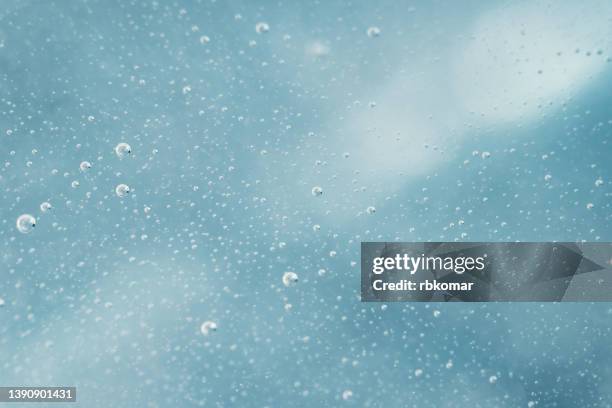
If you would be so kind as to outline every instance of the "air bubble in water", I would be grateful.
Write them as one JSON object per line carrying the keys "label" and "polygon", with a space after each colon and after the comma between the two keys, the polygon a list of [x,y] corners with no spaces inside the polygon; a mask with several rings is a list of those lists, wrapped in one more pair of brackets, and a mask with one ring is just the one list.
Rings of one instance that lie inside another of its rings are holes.
{"label": "air bubble in water", "polygon": [[346,390],[342,392],[342,399],[346,401],[347,400],[348,400],[353,396],[353,392],[350,390]]}
{"label": "air bubble in water", "polygon": [[36,220],[32,215],[28,214],[23,214],[17,218],[16,225],[16,226],[20,233],[26,234],[32,231],[36,224]]}
{"label": "air bubble in water", "polygon": [[489,377],[489,383],[494,384],[496,383],[498,379],[497,376],[493,375]]}
{"label": "air bubble in water", "polygon": [[376,208],[372,206],[368,206],[370,207],[367,207],[366,212],[369,214],[374,214],[376,212]]}
{"label": "air bubble in water", "polygon": [[372,38],[377,37],[379,36],[381,32],[380,28],[375,26],[372,26],[368,28],[366,32],[368,37]]}
{"label": "air bubble in water", "polygon": [[201,333],[205,336],[207,336],[212,333],[217,331],[217,325],[215,322],[211,321],[206,321],[201,325],[200,329]]}
{"label": "air bubble in water", "polygon": [[199,40],[202,45],[208,44],[210,42],[210,38],[208,36],[204,35],[202,36],[201,36]]}
{"label": "air bubble in water", "polygon": [[43,213],[47,212],[52,209],[52,205],[48,202],[44,202],[40,204],[40,209]]}
{"label": "air bubble in water", "polygon": [[312,188],[311,192],[313,196],[317,197],[322,195],[323,194],[323,190],[320,186],[316,186]]}
{"label": "air bubble in water", "polygon": [[290,287],[296,285],[299,279],[297,274],[295,272],[289,271],[283,274],[282,280],[283,284],[287,287]]}
{"label": "air bubble in water", "polygon": [[115,147],[115,152],[117,156],[121,159],[122,159],[128,155],[130,155],[132,151],[130,145],[126,143],[122,142]]}
{"label": "air bubble in water", "polygon": [[4,299],[0,298],[0,307],[2,307],[6,304],[5,303]]}
{"label": "air bubble in water", "polygon": [[86,161],[82,161],[84,162],[81,162],[79,167],[81,172],[85,172],[89,170],[92,166],[90,162]]}
{"label": "air bubble in water", "polygon": [[268,32],[270,28],[268,24],[265,22],[258,22],[255,26],[255,31],[259,34],[267,33]]}
{"label": "air bubble in water", "polygon": [[115,191],[115,192],[117,196],[122,198],[128,195],[130,192],[131,191],[129,186],[125,184],[120,184],[116,186]]}

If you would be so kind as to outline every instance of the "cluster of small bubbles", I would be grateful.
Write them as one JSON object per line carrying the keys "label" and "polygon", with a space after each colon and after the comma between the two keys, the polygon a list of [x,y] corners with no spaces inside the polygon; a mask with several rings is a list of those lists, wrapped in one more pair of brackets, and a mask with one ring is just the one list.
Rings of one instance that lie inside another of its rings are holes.
{"label": "cluster of small bubbles", "polygon": [[79,181],[75,180],[71,182],[71,187],[76,189],[76,187],[77,189],[80,185]]}
{"label": "cluster of small bubbles", "polygon": [[32,231],[36,224],[36,220],[32,215],[28,214],[23,214],[18,217],[16,222],[16,226],[19,232],[26,234]]}
{"label": "cluster of small bubbles", "polygon": [[201,324],[200,329],[201,333],[205,336],[209,336],[208,335],[217,331],[217,324],[213,321],[206,321]]}
{"label": "cluster of small bubbles", "polygon": [[209,43],[210,42],[210,38],[208,36],[204,35],[202,35],[199,40],[199,42],[203,45],[205,45]]}
{"label": "cluster of small bubbles", "polygon": [[311,192],[313,196],[317,197],[322,195],[323,194],[323,190],[320,186],[316,186],[312,188]]}
{"label": "cluster of small bubbles", "polygon": [[121,198],[125,197],[126,196],[130,193],[130,188],[128,185],[124,184],[120,184],[116,186],[115,191],[116,195]]}
{"label": "cluster of small bubbles", "polygon": [[44,202],[40,204],[40,208],[41,212],[45,213],[52,209],[52,205],[48,202]]}
{"label": "cluster of small bubbles", "polygon": [[294,272],[290,271],[283,273],[282,280],[284,286],[289,287],[296,285],[299,279],[297,274]]}
{"label": "cluster of small bubbles", "polygon": [[546,181],[550,181],[552,179],[552,175],[548,174],[547,173],[544,177],[545,182]]}
{"label": "cluster of small bubbles", "polygon": [[366,32],[368,37],[372,38],[377,37],[380,35],[381,31],[379,27],[375,26],[372,26],[368,28]]}
{"label": "cluster of small bubbles", "polygon": [[494,384],[496,383],[498,379],[497,376],[493,375],[489,377],[489,383]]}
{"label": "cluster of small bubbles", "polygon": [[376,208],[373,206],[369,206],[368,208],[367,206],[366,212],[369,214],[374,214],[376,212]]}
{"label": "cluster of small bubbles", "polygon": [[91,163],[87,161],[84,161],[80,163],[79,167],[81,172],[85,172],[91,168],[92,167]]}
{"label": "cluster of small bubbles", "polygon": [[415,377],[419,377],[422,376],[423,372],[423,370],[419,368],[418,368],[416,369],[415,369],[414,373]]}
{"label": "cluster of small bubbles", "polygon": [[321,227],[319,224],[314,224],[312,228],[314,232],[316,232],[320,231]]}
{"label": "cluster of small bubbles", "polygon": [[346,401],[352,398],[353,394],[352,390],[347,389],[342,392],[342,399]]}
{"label": "cluster of small bubbles", "polygon": [[121,159],[122,159],[128,155],[130,155],[132,151],[130,145],[124,142],[120,142],[122,143],[117,144],[114,150],[115,150],[116,155]]}
{"label": "cluster of small bubbles", "polygon": [[267,33],[268,32],[270,28],[268,24],[265,22],[258,22],[257,24],[256,22],[255,29],[256,33],[261,34]]}

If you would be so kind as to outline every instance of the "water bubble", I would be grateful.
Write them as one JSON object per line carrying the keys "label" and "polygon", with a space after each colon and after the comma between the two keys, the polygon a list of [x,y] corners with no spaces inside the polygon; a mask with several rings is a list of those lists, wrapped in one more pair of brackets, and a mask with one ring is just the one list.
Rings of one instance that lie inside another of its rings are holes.
{"label": "water bubble", "polygon": [[299,279],[297,274],[295,272],[289,271],[283,274],[282,280],[283,284],[287,287],[290,287],[296,285]]}
{"label": "water bubble", "polygon": [[489,377],[489,383],[494,384],[496,383],[498,379],[497,376],[493,375]]}
{"label": "water bubble", "polygon": [[332,251],[329,252],[329,256],[333,258],[336,257],[337,253],[337,252],[332,250]]}
{"label": "water bubble", "polygon": [[311,192],[313,196],[317,197],[322,195],[323,194],[323,190],[320,186],[316,186],[312,188]]}
{"label": "water bubble", "polygon": [[80,186],[80,182],[76,180],[75,180],[71,182],[71,187],[76,189],[77,188]]}
{"label": "water bubble", "polygon": [[263,34],[268,32],[270,28],[268,24],[265,22],[258,22],[255,26],[255,31],[259,34]]}
{"label": "water bubble", "polygon": [[36,224],[36,220],[32,215],[28,214],[23,214],[17,218],[16,225],[17,229],[22,233],[26,234],[32,231]]}
{"label": "water bubble", "polygon": [[485,152],[482,152],[481,157],[484,159],[486,159],[490,157],[491,155],[491,153],[487,151],[483,151]]}
{"label": "water bubble", "polygon": [[368,37],[372,38],[377,37],[380,35],[381,31],[379,27],[375,26],[372,26],[368,28],[366,32]]}
{"label": "water bubble", "polygon": [[204,35],[202,36],[201,36],[199,40],[202,45],[208,44],[210,42],[210,38],[208,36]]}
{"label": "water bubble", "polygon": [[116,195],[121,198],[122,198],[128,195],[130,192],[131,191],[129,186],[125,184],[120,184],[116,186],[115,191]]}
{"label": "water bubble", "polygon": [[212,333],[217,331],[217,325],[215,322],[211,321],[205,321],[205,322],[201,324],[200,329],[201,333],[205,336],[207,336]]}
{"label": "water bubble", "polygon": [[316,232],[320,231],[321,227],[319,224],[314,224],[312,228],[314,232]]}
{"label": "water bubble", "polygon": [[91,168],[92,167],[91,163],[87,161],[84,161],[80,163],[79,167],[81,172],[85,172]]}
{"label": "water bubble", "polygon": [[346,401],[352,398],[353,394],[352,390],[346,390],[342,392],[342,399]]}
{"label": "water bubble", "polygon": [[587,209],[590,210],[594,208],[594,204],[592,203],[587,203],[586,206]]}
{"label": "water bubble", "polygon": [[122,159],[128,155],[130,155],[132,151],[130,145],[126,143],[122,142],[118,144],[117,144],[114,150],[115,150],[116,155],[121,159]]}
{"label": "water bubble", "polygon": [[326,270],[322,268],[318,270],[318,275],[322,277],[323,276],[326,274]]}
{"label": "water bubble", "polygon": [[437,318],[438,317],[440,316],[441,312],[438,310],[434,310],[433,312],[433,316]]}
{"label": "water bubble", "polygon": [[372,206],[368,206],[370,207],[367,207],[366,212],[369,214],[374,214],[376,212],[376,208]]}
{"label": "water bubble", "polygon": [[595,182],[595,186],[598,187],[604,184],[604,182],[602,178],[598,178]]}
{"label": "water bubble", "polygon": [[453,366],[453,362],[452,360],[448,360],[448,361],[445,366],[447,369],[451,369]]}
{"label": "water bubble", "polygon": [[423,370],[419,368],[417,369],[415,369],[414,373],[415,377],[419,377],[422,376],[423,372]]}
{"label": "water bubble", "polygon": [[552,179],[552,175],[548,174],[547,173],[544,177],[545,182],[546,181],[550,181]]}
{"label": "water bubble", "polygon": [[2,307],[6,304],[5,303],[4,299],[0,298],[0,307]]}
{"label": "water bubble", "polygon": [[48,202],[44,202],[40,204],[40,208],[41,212],[45,213],[52,209],[52,205]]}

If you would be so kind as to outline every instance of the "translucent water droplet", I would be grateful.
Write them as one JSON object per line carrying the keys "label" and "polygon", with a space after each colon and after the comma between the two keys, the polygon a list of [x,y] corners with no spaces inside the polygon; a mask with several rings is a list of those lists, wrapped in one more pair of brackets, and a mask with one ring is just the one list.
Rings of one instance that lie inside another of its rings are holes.
{"label": "translucent water droplet", "polygon": [[211,321],[206,321],[201,324],[200,329],[201,333],[205,336],[209,336],[208,335],[217,331],[217,325],[215,322]]}
{"label": "translucent water droplet", "polygon": [[71,182],[71,187],[76,189],[77,188],[80,186],[80,182],[76,180],[75,180]]}
{"label": "translucent water droplet", "polygon": [[313,196],[317,197],[322,195],[323,194],[323,190],[320,186],[316,186],[312,188],[311,192]]}
{"label": "translucent water droplet", "polygon": [[423,372],[423,370],[419,368],[417,369],[415,369],[414,373],[415,377],[419,377],[422,376]]}
{"label": "translucent water droplet", "polygon": [[352,398],[353,394],[352,390],[344,390],[342,393],[342,399],[346,401]]}
{"label": "translucent water droplet", "polygon": [[4,299],[0,298],[0,307],[2,307],[6,304],[5,303]]}
{"label": "translucent water droplet", "polygon": [[289,271],[283,274],[282,280],[283,284],[287,287],[295,286],[299,280],[298,276],[295,272]]}
{"label": "translucent water droplet", "polygon": [[204,35],[202,36],[201,36],[199,40],[202,45],[206,45],[207,44],[210,42],[210,38],[208,36]]}
{"label": "translucent water droplet", "polygon": [[117,144],[115,148],[115,152],[117,156],[121,159],[122,159],[128,155],[130,155],[132,151],[130,145],[126,143],[122,142],[118,144]]}
{"label": "translucent water droplet", "polygon": [[52,209],[52,205],[48,202],[44,202],[40,204],[40,208],[41,212],[45,213]]}
{"label": "translucent water droplet", "polygon": [[489,383],[494,384],[496,383],[498,379],[497,376],[493,375],[489,377]]}
{"label": "translucent water droplet", "polygon": [[370,207],[367,207],[366,212],[369,214],[374,214],[376,212],[376,208],[372,206],[368,206]]}
{"label": "translucent water droplet", "polygon": [[128,195],[130,192],[131,191],[129,186],[125,184],[120,184],[116,186],[115,191],[116,195],[121,198],[122,198]]}
{"label": "translucent water droplet", "polygon": [[366,32],[368,37],[372,38],[377,37],[380,35],[381,31],[379,27],[375,26],[372,26],[368,28]]}
{"label": "translucent water droplet", "polygon": [[258,22],[255,26],[255,31],[259,34],[263,34],[268,32],[270,28],[268,24],[265,22]]}
{"label": "translucent water droplet", "polygon": [[85,172],[89,170],[92,166],[90,162],[86,161],[84,161],[80,163],[79,167],[81,172]]}
{"label": "translucent water droplet", "polygon": [[26,234],[32,231],[36,224],[36,220],[32,215],[28,214],[23,214],[17,218],[16,225],[17,228],[20,233]]}

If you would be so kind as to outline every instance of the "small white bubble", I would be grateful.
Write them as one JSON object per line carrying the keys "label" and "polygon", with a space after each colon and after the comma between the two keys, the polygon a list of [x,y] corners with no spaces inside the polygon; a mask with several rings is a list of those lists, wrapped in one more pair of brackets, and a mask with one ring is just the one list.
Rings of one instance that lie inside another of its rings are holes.
{"label": "small white bubble", "polygon": [[261,34],[267,33],[268,32],[270,28],[268,24],[265,22],[259,22],[255,25],[255,29],[256,33]]}
{"label": "small white bubble", "polygon": [[377,37],[380,35],[381,31],[379,27],[375,26],[372,26],[368,28],[366,32],[368,37],[372,38]]}
{"label": "small white bubble", "polygon": [[353,394],[354,393],[350,390],[346,390],[342,392],[342,399],[346,401],[352,398]]}
{"label": "small white bubble", "polygon": [[209,336],[208,335],[217,331],[217,325],[215,322],[211,321],[205,321],[205,322],[201,324],[200,329],[201,333],[205,336]]}
{"label": "small white bubble", "polygon": [[376,213],[376,208],[374,206],[371,206],[367,207],[366,211],[368,214],[372,214]]}
{"label": "small white bubble", "polygon": [[594,204],[592,203],[587,203],[586,206],[587,209],[590,210],[594,208]]}
{"label": "small white bubble", "polygon": [[489,383],[494,384],[496,383],[498,379],[497,376],[493,375],[489,377]]}
{"label": "small white bubble", "polygon": [[52,209],[52,205],[48,202],[44,202],[40,204],[40,208],[41,212],[45,213]]}
{"label": "small white bubble", "polygon": [[419,368],[417,369],[415,369],[414,373],[415,377],[419,377],[423,375],[423,370]]}
{"label": "small white bubble", "polygon": [[284,286],[288,287],[295,286],[299,280],[298,275],[294,272],[290,271],[283,273],[282,281],[284,285]]}
{"label": "small white bubble", "polygon": [[84,161],[80,163],[79,167],[81,172],[85,172],[89,170],[92,166],[90,162],[86,161]]}
{"label": "small white bubble", "polygon": [[208,36],[204,35],[202,35],[199,40],[202,45],[205,45],[209,43],[210,42],[210,38]]}
{"label": "small white bubble", "polygon": [[32,230],[36,225],[36,220],[32,215],[28,214],[23,214],[17,218],[16,225],[18,231],[24,234],[26,234],[32,231]]}
{"label": "small white bubble", "polygon": [[116,195],[121,198],[122,198],[128,195],[130,192],[131,191],[129,186],[125,184],[120,184],[116,186],[115,191]]}
{"label": "small white bubble", "polygon": [[317,197],[322,195],[323,194],[323,190],[320,186],[316,186],[312,188],[311,192],[313,196]]}
{"label": "small white bubble", "polygon": [[124,142],[120,142],[122,143],[117,144],[114,150],[115,150],[116,155],[121,159],[132,153],[132,150],[130,145]]}

